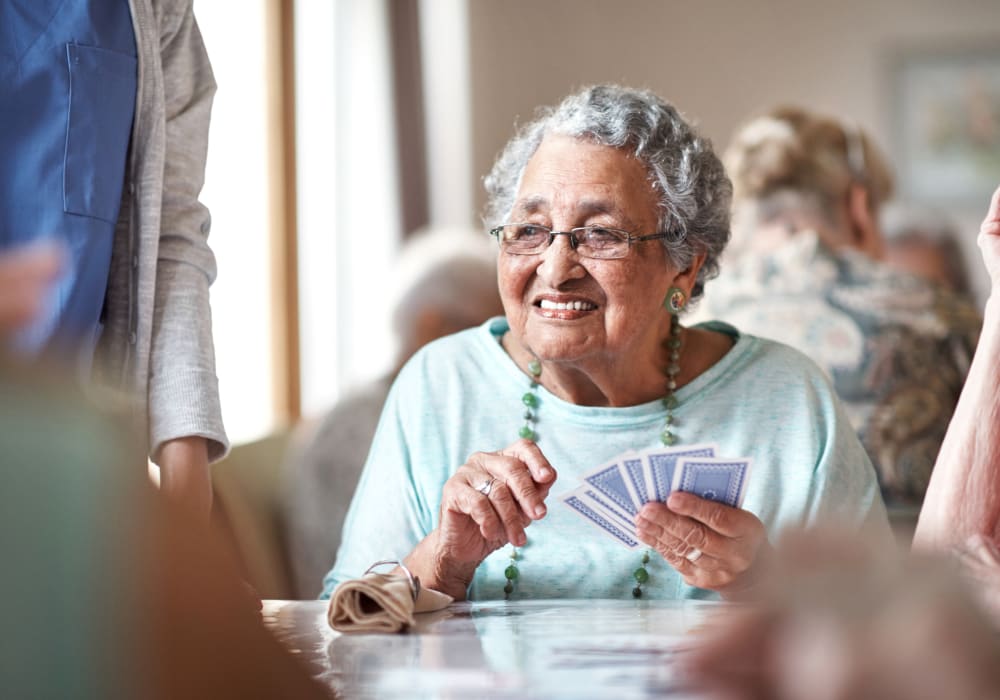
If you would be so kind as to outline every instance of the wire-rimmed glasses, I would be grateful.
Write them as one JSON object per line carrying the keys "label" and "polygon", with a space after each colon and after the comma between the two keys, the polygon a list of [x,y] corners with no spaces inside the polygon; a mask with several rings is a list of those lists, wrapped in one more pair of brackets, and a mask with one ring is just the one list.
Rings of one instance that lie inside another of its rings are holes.
{"label": "wire-rimmed glasses", "polygon": [[571,246],[581,256],[594,259],[614,259],[626,257],[633,242],[660,239],[680,240],[680,235],[676,232],[666,232],[637,236],[620,229],[601,226],[588,226],[573,228],[567,231],[555,231],[544,225],[528,223],[508,223],[490,230],[504,252],[516,255],[532,255],[541,253],[560,235],[567,235]]}

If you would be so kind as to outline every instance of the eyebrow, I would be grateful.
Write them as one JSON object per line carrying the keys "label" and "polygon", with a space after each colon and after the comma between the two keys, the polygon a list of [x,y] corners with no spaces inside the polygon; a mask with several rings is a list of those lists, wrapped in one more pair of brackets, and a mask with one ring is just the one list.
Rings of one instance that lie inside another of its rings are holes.
{"label": "eyebrow", "polygon": [[[576,213],[584,218],[599,214],[608,214],[623,226],[635,226],[635,222],[619,207],[603,199],[583,199],[577,201],[575,207]],[[514,211],[529,214],[533,214],[547,209],[549,205],[548,199],[540,195],[535,195],[515,202]]]}

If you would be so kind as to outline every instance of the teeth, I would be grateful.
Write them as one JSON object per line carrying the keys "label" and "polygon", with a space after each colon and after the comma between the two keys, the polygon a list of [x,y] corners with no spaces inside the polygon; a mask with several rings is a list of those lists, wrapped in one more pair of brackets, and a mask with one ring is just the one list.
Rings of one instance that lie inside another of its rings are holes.
{"label": "teeth", "polygon": [[582,301],[560,302],[555,302],[547,299],[543,299],[539,301],[541,309],[566,310],[575,310],[579,311],[596,309],[596,305],[589,302]]}

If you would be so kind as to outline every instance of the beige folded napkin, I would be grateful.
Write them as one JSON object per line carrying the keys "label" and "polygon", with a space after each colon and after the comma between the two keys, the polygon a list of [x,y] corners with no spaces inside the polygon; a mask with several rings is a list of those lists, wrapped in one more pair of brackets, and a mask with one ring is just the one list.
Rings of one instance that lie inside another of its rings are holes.
{"label": "beige folded napkin", "polygon": [[328,610],[328,620],[331,627],[340,632],[394,633],[413,625],[415,613],[431,612],[445,608],[454,600],[451,596],[434,590],[420,587],[415,601],[413,595],[413,588],[405,575],[369,573],[360,578],[343,582],[334,590]]}

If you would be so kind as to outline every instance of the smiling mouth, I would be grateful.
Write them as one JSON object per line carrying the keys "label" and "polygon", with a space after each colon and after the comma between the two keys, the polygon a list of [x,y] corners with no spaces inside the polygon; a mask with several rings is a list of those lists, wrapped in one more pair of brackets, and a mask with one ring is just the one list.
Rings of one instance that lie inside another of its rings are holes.
{"label": "smiling mouth", "polygon": [[579,301],[557,302],[542,298],[539,302],[539,307],[544,310],[556,310],[587,311],[597,309],[597,305],[586,301]]}

